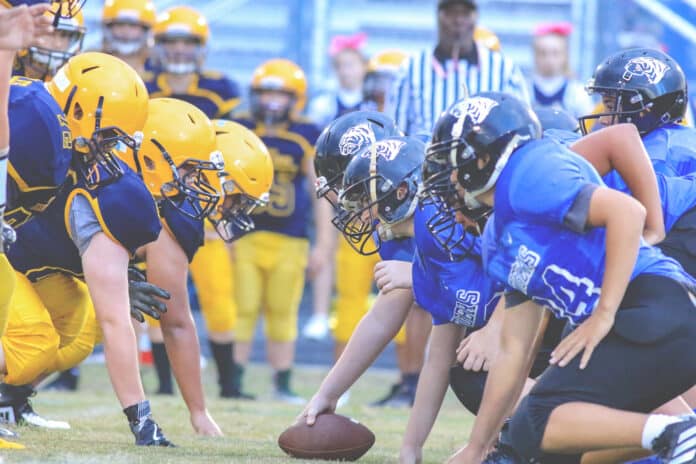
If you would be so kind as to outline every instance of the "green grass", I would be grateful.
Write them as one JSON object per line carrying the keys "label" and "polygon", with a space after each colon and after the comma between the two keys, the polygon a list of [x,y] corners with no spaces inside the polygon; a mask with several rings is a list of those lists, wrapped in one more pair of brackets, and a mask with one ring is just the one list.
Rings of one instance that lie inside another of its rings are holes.
{"label": "green grass", "polygon": [[[251,366],[246,375],[247,389],[259,394],[259,400],[251,402],[219,399],[216,395],[216,382],[213,366],[207,366],[204,376],[210,411],[225,433],[223,438],[199,438],[192,434],[185,405],[179,397],[150,396],[155,417],[171,440],[180,447],[173,449],[151,449],[135,447],[124,417],[112,392],[105,368],[99,365],[84,366],[80,390],[77,394],[41,392],[34,400],[35,409],[47,418],[67,420],[73,425],[70,431],[48,431],[25,427],[19,428],[20,440],[28,449],[21,451],[0,450],[4,462],[71,463],[187,463],[297,463],[304,462],[287,457],[276,445],[277,436],[295,419],[301,408],[270,401],[270,372],[267,368]],[[397,375],[391,371],[370,371],[354,386],[350,403],[338,412],[359,419],[376,434],[376,444],[359,462],[379,464],[397,461],[399,447],[409,411],[405,409],[374,409],[364,405],[384,394]],[[466,439],[472,423],[472,416],[465,412],[452,395],[448,394],[444,407],[424,451],[424,462],[441,463]],[[309,367],[295,369],[294,387],[302,396],[310,397],[321,381],[327,369]],[[152,369],[144,368],[143,373],[146,390],[154,389],[155,381]]]}

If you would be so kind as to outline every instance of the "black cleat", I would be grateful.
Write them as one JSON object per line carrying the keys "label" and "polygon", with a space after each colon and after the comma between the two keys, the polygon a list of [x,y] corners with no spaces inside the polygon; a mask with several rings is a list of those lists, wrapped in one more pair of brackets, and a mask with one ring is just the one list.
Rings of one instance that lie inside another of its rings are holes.
{"label": "black cleat", "polygon": [[651,446],[653,450],[664,464],[696,464],[696,417],[690,416],[681,421],[668,425],[658,437],[654,439]]}
{"label": "black cleat", "polygon": [[256,396],[252,394],[240,391],[241,390],[232,389],[234,390],[226,391],[224,390],[220,392],[220,397],[224,399],[235,399],[246,400],[251,401],[256,400]]}
{"label": "black cleat", "polygon": [[495,447],[495,449],[488,454],[484,460],[482,464],[522,464],[525,462],[518,457],[514,450],[509,446],[498,442]]}
{"label": "black cleat", "polygon": [[136,423],[131,423],[130,426],[131,430],[135,437],[135,444],[138,446],[149,446],[172,447],[177,447],[164,436],[162,428],[150,417],[147,417]]}
{"label": "black cleat", "polygon": [[0,383],[0,423],[4,423],[12,425],[27,425],[49,429],[59,429],[66,430],[71,428],[68,422],[45,419],[35,412],[29,398],[35,395],[36,391],[30,385],[16,386]]}
{"label": "black cleat", "polygon": [[71,369],[66,371],[60,372],[58,376],[51,382],[44,387],[43,390],[70,392],[76,391],[78,387],[79,377],[79,370],[75,369]]}
{"label": "black cleat", "polygon": [[369,405],[373,407],[395,407],[393,408],[411,407],[415,400],[415,389],[403,383],[393,384],[388,395],[382,399]]}

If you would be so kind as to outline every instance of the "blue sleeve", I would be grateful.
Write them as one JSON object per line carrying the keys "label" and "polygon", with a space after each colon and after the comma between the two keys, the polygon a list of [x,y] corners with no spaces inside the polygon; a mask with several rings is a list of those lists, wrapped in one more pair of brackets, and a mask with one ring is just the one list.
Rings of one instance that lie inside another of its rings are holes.
{"label": "blue sleeve", "polygon": [[510,205],[513,211],[531,222],[551,223],[568,227],[568,214],[571,210],[579,193],[589,184],[596,184],[587,174],[587,166],[582,165],[583,160],[576,156],[566,156],[562,154],[548,153],[542,153],[541,156],[529,157],[519,164],[510,183],[509,196]]}

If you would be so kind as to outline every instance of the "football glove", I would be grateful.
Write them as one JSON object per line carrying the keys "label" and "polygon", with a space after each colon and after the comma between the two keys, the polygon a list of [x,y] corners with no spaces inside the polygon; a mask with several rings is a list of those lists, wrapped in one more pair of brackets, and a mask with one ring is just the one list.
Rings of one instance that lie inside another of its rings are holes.
{"label": "football glove", "polygon": [[170,295],[167,291],[147,282],[146,277],[142,272],[133,267],[129,267],[128,271],[129,281],[129,295],[131,312],[131,316],[140,323],[144,322],[144,313],[154,319],[159,320],[162,314],[167,311],[166,304],[159,299],[170,300]]}

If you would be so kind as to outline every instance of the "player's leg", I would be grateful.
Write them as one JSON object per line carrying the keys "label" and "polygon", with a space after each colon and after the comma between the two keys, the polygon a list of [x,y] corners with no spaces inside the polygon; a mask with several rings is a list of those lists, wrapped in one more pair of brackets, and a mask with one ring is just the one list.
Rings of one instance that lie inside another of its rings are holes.
{"label": "player's leg", "polygon": [[696,444],[684,440],[684,428],[696,436],[696,419],[667,427],[683,419],[667,416],[646,414],[691,387],[696,376],[696,359],[691,355],[696,349],[696,322],[693,317],[694,307],[688,295],[678,283],[662,277],[640,276],[630,284],[617,316],[614,328],[596,348],[586,369],[579,369],[579,355],[566,367],[549,367],[538,380],[535,386],[519,406],[510,423],[508,440],[516,452],[527,459],[552,460],[555,454],[578,454],[583,451],[619,448],[654,448],[666,457],[674,452],[675,446],[681,446],[686,462],[695,462]]}
{"label": "player's leg", "polygon": [[305,272],[309,247],[308,240],[275,234],[274,240],[278,246],[274,264],[269,272],[266,290],[265,326],[267,342],[268,359],[274,371],[275,394],[277,399],[294,404],[301,404],[305,401],[293,392],[290,386],[290,381],[295,352],[295,343],[297,336],[297,317],[305,281]]}
{"label": "player's leg", "polygon": [[237,396],[233,383],[234,349],[234,329],[236,322],[237,309],[234,297],[234,270],[228,246],[220,239],[206,240],[205,246],[199,249],[190,266],[190,273],[196,288],[201,312],[205,320],[209,342],[218,373],[218,381],[221,397],[233,397]]}
{"label": "player's leg", "polygon": [[235,244],[235,298],[238,311],[235,334],[236,342],[234,356],[233,381],[234,396],[238,396],[253,400],[253,396],[243,393],[243,380],[245,368],[248,361],[259,311],[262,304],[262,294],[264,282],[263,270],[258,265],[259,246],[263,245],[258,243],[257,236],[264,232],[255,232],[239,239]]}
{"label": "player's leg", "polygon": [[409,406],[413,404],[420,373],[424,362],[425,351],[432,324],[430,316],[427,312],[415,305],[411,310],[405,326],[406,336],[402,352],[403,360],[401,364],[402,388],[399,396],[408,401]]}

